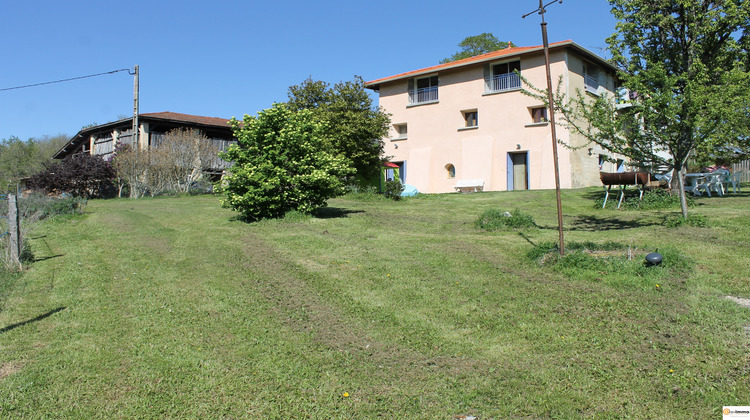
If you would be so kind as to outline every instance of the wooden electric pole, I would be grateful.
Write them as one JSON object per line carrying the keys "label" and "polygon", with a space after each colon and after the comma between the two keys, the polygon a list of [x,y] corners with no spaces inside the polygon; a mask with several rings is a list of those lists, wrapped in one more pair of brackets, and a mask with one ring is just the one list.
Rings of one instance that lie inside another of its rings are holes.
{"label": "wooden electric pole", "polygon": [[137,152],[140,146],[139,143],[139,82],[139,66],[135,65],[133,73],[130,74],[134,76],[134,97],[133,120],[133,129],[134,142],[133,144],[136,151]]}
{"label": "wooden electric pole", "polygon": [[539,0],[539,5],[537,9],[523,16],[525,18],[534,13],[538,13],[542,18],[541,26],[545,59],[546,74],[549,109],[549,116],[552,140],[555,181],[558,218],[559,242],[559,251],[561,256],[564,255],[564,241],[561,198],[557,145],[556,126],[555,119],[554,100],[552,90],[549,50],[546,22],[544,20],[545,7],[557,2],[562,3],[562,0],[555,0],[548,3],[544,4],[543,0]]}

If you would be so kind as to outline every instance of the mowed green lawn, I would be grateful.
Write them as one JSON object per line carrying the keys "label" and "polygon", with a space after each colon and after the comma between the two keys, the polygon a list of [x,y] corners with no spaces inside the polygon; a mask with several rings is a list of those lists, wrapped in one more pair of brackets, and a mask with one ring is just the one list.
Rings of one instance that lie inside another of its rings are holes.
{"label": "mowed green lawn", "polygon": [[[659,247],[682,257],[688,269],[671,271],[659,266],[660,276],[557,269],[529,260],[525,255],[541,243],[557,240],[555,191],[533,191],[422,196],[398,202],[341,197],[316,217],[245,223],[218,205],[218,197],[91,201],[83,216],[57,218],[38,227],[29,238],[36,261],[19,277],[6,278],[0,308],[0,417],[147,418],[453,418],[464,414],[487,418],[718,418],[723,405],[750,405],[750,311],[724,296],[750,297],[750,193],[698,199],[691,213],[706,216],[711,226],[666,228],[661,221],[679,211],[633,211],[597,210],[592,203],[603,193],[598,189],[563,191],[566,242],[618,242],[631,247],[637,259]],[[489,208],[518,209],[533,216],[540,229],[486,233],[473,227],[480,213]]]}

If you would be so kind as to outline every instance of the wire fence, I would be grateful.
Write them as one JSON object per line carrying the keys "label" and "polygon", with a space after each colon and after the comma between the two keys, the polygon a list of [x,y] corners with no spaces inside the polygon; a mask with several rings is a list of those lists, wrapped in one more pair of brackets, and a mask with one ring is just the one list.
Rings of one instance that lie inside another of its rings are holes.
{"label": "wire fence", "polygon": [[[9,224],[7,223],[8,219],[7,215],[0,215],[0,219],[3,221],[0,221],[0,230],[4,229],[4,232],[0,233],[0,238],[2,238],[9,234],[9,232],[8,228]],[[7,194],[0,194],[0,200],[7,200]]]}

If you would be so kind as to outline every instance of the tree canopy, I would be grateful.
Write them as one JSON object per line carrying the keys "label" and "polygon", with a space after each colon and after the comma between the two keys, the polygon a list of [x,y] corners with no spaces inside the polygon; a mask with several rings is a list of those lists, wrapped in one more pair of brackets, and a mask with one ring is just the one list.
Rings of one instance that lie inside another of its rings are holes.
{"label": "tree canopy", "polygon": [[15,137],[0,141],[0,191],[5,191],[9,189],[14,189],[18,178],[27,177],[43,169],[45,164],[49,162],[51,158],[68,140],[67,136],[62,134],[52,137],[48,136],[44,136],[40,138],[33,138],[26,141],[23,141]]}
{"label": "tree canopy", "polygon": [[217,190],[225,195],[221,205],[239,212],[248,220],[279,217],[292,210],[308,213],[326,205],[326,200],[344,194],[344,178],[353,173],[349,160],[332,148],[325,146],[331,144],[327,122],[319,120],[312,110],[304,109],[293,111],[285,104],[275,104],[272,108],[259,112],[257,117],[246,115],[242,122],[232,118],[231,122],[237,142],[219,156],[233,163],[224,179],[217,186]]}
{"label": "tree canopy", "polygon": [[339,153],[351,161],[358,177],[362,179],[372,179],[378,176],[384,148],[383,138],[387,135],[390,118],[386,113],[374,105],[371,97],[366,91],[361,77],[356,76],[354,80],[337,83],[331,88],[328,83],[309,78],[300,84],[289,87],[287,107],[292,111],[309,110],[317,119],[326,123],[322,128],[326,132],[322,139],[334,154]]}
{"label": "tree canopy", "polygon": [[482,34],[467,37],[457,45],[461,49],[451,56],[440,61],[441,64],[475,56],[490,52],[516,46],[511,42],[500,41],[496,36],[491,33],[480,33]]}
{"label": "tree canopy", "polygon": [[687,218],[687,208],[683,188],[685,168],[689,157],[702,154],[718,159],[746,150],[748,145],[748,116],[750,108],[747,38],[749,32],[750,0],[709,1],[705,0],[610,0],[613,14],[617,19],[616,32],[607,41],[615,63],[620,70],[618,76],[621,86],[629,93],[628,98],[605,96],[598,97],[578,92],[573,98],[557,92],[555,103],[565,122],[592,141],[606,149],[629,157],[634,164],[646,167],[666,166],[676,171],[683,212]]}

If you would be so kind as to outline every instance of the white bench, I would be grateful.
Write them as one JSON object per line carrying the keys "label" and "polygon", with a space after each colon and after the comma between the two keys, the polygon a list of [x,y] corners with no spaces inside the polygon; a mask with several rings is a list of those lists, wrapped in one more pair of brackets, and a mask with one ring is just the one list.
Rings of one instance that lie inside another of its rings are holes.
{"label": "white bench", "polygon": [[464,180],[457,180],[455,188],[457,192],[475,192],[482,191],[484,182],[483,179],[468,179]]}

